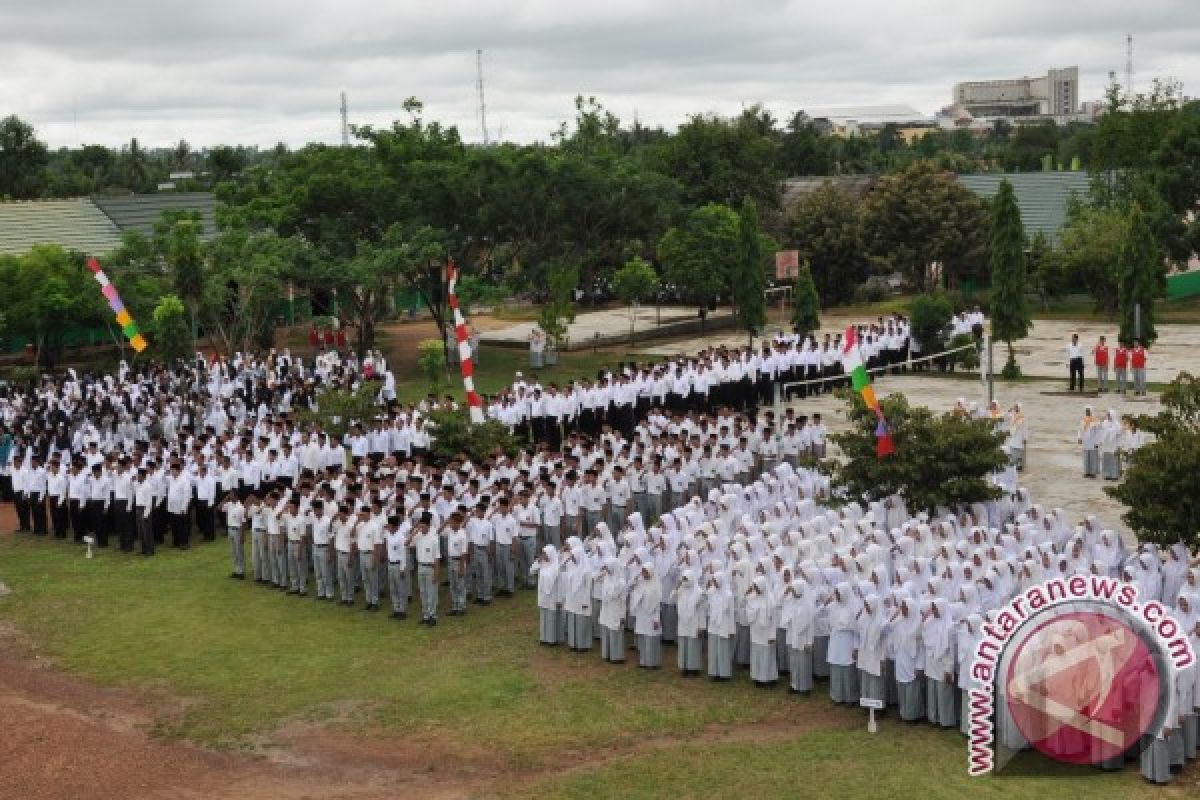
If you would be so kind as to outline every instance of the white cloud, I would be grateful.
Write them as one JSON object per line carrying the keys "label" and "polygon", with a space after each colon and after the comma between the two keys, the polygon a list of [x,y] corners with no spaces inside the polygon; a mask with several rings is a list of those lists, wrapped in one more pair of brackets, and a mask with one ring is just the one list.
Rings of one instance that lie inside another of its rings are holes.
{"label": "white cloud", "polygon": [[798,108],[906,102],[930,114],[946,102],[956,80],[1041,74],[1048,66],[1080,65],[1083,97],[1100,97],[1109,70],[1123,71],[1125,32],[1136,35],[1138,82],[1169,74],[1194,87],[1200,79],[1200,6],[1190,0],[1094,0],[1085,4],[1021,0],[866,2],[667,0],[520,0],[486,3],[470,0],[367,2],[363,0],[156,2],[145,0],[100,3],[69,0],[43,4],[0,0],[0,114],[16,113],[30,121],[53,147],[84,142],[123,143],[133,136],[153,147],[186,138],[193,144],[337,141],[339,91],[349,92],[352,121],[380,125],[400,116],[402,100],[414,95],[426,102],[426,117],[457,125],[468,141],[479,137],[474,88],[475,48],[485,49],[490,129],[518,142],[544,138],[571,113],[574,94],[594,95],[623,119],[673,127],[693,112],[735,113],[741,106],[763,101],[781,120]]}

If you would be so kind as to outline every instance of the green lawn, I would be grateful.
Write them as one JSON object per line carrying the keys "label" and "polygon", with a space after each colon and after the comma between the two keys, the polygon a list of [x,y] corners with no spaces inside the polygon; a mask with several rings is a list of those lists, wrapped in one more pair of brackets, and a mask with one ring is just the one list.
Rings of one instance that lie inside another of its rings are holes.
{"label": "green lawn", "polygon": [[[225,748],[251,748],[288,721],[318,722],[360,730],[425,736],[469,753],[484,753],[529,776],[485,792],[527,797],[731,797],[781,797],[815,793],[832,797],[894,796],[957,797],[965,795],[1037,797],[1087,792],[1092,797],[1165,796],[1144,786],[1135,772],[1034,778],[1006,777],[971,782],[965,776],[965,743],[958,734],[884,721],[880,734],[867,735],[861,712],[832,708],[826,697],[796,698],[782,690],[758,691],[744,676],[728,686],[681,677],[669,666],[659,673],[604,665],[595,653],[584,656],[536,645],[532,592],[443,621],[434,629],[295,596],[228,579],[224,540],[181,553],[169,549],[150,559],[105,550],[89,562],[75,545],[23,536],[0,536],[0,577],[13,591],[0,601],[0,618],[26,632],[38,653],[98,684],[131,686],[164,700],[158,734]],[[583,755],[588,765],[570,768]]]}

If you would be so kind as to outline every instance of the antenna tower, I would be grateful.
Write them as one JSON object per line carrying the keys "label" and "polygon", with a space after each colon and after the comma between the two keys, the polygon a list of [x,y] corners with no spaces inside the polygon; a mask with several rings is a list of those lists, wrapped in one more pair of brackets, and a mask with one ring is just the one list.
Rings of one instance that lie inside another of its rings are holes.
{"label": "antenna tower", "polygon": [[490,144],[487,124],[483,69],[483,51],[477,48],[477,82],[476,86],[477,90],[479,113],[482,135],[482,140],[485,147]]}
{"label": "antenna tower", "polygon": [[350,135],[348,120],[348,109],[346,92],[342,90],[341,95],[340,111],[341,125],[341,138],[343,146],[348,146],[350,142]]}
{"label": "antenna tower", "polygon": [[1126,93],[1132,97],[1133,91],[1134,69],[1133,53],[1134,53],[1133,37],[1131,33],[1127,33],[1126,40],[1127,49],[1125,70],[1126,88]]}

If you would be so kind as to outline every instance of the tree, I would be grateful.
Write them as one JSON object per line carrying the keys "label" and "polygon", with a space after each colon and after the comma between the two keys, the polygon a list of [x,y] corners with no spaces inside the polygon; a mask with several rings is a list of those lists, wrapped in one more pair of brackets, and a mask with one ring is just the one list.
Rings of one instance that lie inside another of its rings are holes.
{"label": "tree", "polygon": [[185,306],[177,295],[167,294],[161,298],[153,312],[154,333],[153,339],[162,358],[167,361],[186,359],[192,351],[188,315]]}
{"label": "tree", "polygon": [[49,160],[46,146],[37,139],[34,128],[14,115],[0,119],[0,198],[29,199],[39,196],[43,183],[43,170]]}
{"label": "tree", "polygon": [[816,287],[807,260],[803,260],[800,265],[793,291],[793,304],[792,323],[794,331],[802,336],[815,332],[820,328],[819,311],[820,305]]}
{"label": "tree", "polygon": [[1048,306],[1050,299],[1062,296],[1067,290],[1065,273],[1060,255],[1051,245],[1044,232],[1039,230],[1032,236],[1026,260],[1028,275],[1035,289],[1042,298],[1043,306]]}
{"label": "tree", "polygon": [[851,430],[830,436],[847,458],[833,467],[834,484],[844,486],[844,500],[879,500],[898,493],[911,513],[923,511],[932,514],[941,509],[956,509],[968,504],[997,499],[1002,493],[988,478],[1006,465],[1007,457],[1001,449],[1005,435],[996,431],[993,421],[953,414],[935,415],[928,408],[910,406],[903,395],[893,394],[880,401],[895,447],[895,453],[881,460],[876,454],[876,414],[863,403],[860,395],[851,392],[848,401]]}
{"label": "tree", "polygon": [[186,309],[190,324],[189,342],[193,345],[198,335],[198,326],[206,285],[205,263],[200,237],[202,226],[199,212],[179,211],[163,212],[162,218],[154,226],[155,246],[171,277],[176,296],[182,301]]}
{"label": "tree", "polygon": [[574,320],[575,315],[572,301],[573,293],[578,284],[579,274],[577,266],[570,262],[558,261],[551,265],[547,274],[547,301],[543,304],[539,317],[539,325],[547,337],[553,349],[557,350],[561,345],[566,334],[568,323]]}
{"label": "tree", "polygon": [[641,300],[652,296],[658,291],[659,281],[657,274],[649,263],[639,257],[634,257],[614,274],[612,282],[613,292],[630,308],[630,342],[634,339],[636,316],[636,307]]}
{"label": "tree", "polygon": [[814,192],[803,196],[790,212],[786,224],[786,239],[791,246],[799,250],[807,262],[822,306],[827,307],[848,302],[852,299],[855,289],[868,277],[870,265],[863,251],[862,224],[858,202],[849,194],[826,182]]}
{"label": "tree", "polygon": [[743,200],[739,218],[739,258],[735,265],[736,270],[731,283],[731,290],[735,298],[738,323],[752,337],[764,328],[767,320],[765,291],[766,281],[765,253],[774,247],[765,247],[759,225],[757,206],[750,197]]}
{"label": "tree", "polygon": [[1154,435],[1155,439],[1130,454],[1130,463],[1120,484],[1105,488],[1106,493],[1126,506],[1127,510],[1122,519],[1137,533],[1139,540],[1153,542],[1165,547],[1181,541],[1193,550],[1200,544],[1200,497],[1195,490],[1197,476],[1200,472],[1200,379],[1184,371],[1170,383],[1159,398],[1165,409],[1155,415],[1138,416],[1136,422],[1138,427]]}
{"label": "tree", "polygon": [[1128,235],[1129,216],[1117,207],[1101,207],[1073,203],[1069,206],[1067,223],[1060,232],[1060,252],[1065,280],[1072,286],[1085,287],[1092,294],[1097,311],[1116,311],[1118,298],[1119,257]]}
{"label": "tree", "polygon": [[941,171],[928,162],[918,162],[897,173],[883,178],[868,196],[864,206],[863,229],[864,243],[873,262],[882,270],[900,272],[920,293],[932,288],[933,265],[940,265],[943,276],[950,282],[982,275],[987,259],[986,249],[987,211],[985,203],[959,184],[952,174]]}
{"label": "tree", "polygon": [[35,347],[35,364],[52,368],[62,351],[64,334],[69,327],[99,325],[111,317],[103,297],[84,264],[84,258],[81,254],[68,252],[56,245],[38,245],[22,256],[0,256],[0,307],[0,315],[5,318],[8,335],[27,338]]}
{"label": "tree", "polygon": [[208,268],[204,275],[204,298],[201,304],[203,319],[212,339],[228,354],[266,349],[273,345],[275,329],[286,299],[287,280],[293,263],[299,258],[296,242],[289,239],[281,239],[273,234],[234,229],[225,232],[204,247]]}
{"label": "tree", "polygon": [[728,286],[739,268],[740,221],[738,215],[726,205],[708,204],[692,211],[681,226],[669,229],[659,241],[657,251],[658,259],[663,264],[665,278],[684,292],[685,296],[701,305],[710,303]]}
{"label": "tree", "polygon": [[[1119,301],[1121,320],[1119,337],[1122,342],[1129,344],[1140,338],[1146,345],[1153,344],[1157,337],[1154,321],[1154,300],[1164,295],[1166,288],[1165,264],[1146,217],[1139,205],[1135,205],[1130,215],[1128,232],[1119,256]],[[1140,309],[1140,329],[1137,315]]]}
{"label": "tree", "polygon": [[1008,180],[1003,180],[992,203],[990,238],[992,287],[991,318],[992,336],[1007,343],[1008,359],[1004,369],[1004,376],[1011,379],[1019,376],[1020,372],[1015,360],[1013,341],[1027,336],[1032,324],[1026,300],[1026,288],[1025,235],[1012,185]]}

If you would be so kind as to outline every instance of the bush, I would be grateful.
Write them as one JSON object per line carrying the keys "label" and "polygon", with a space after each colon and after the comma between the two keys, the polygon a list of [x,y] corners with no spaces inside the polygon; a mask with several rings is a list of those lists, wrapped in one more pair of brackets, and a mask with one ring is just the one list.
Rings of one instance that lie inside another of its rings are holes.
{"label": "bush", "polygon": [[458,411],[438,410],[431,411],[428,416],[429,424],[433,430],[434,438],[429,453],[436,464],[444,464],[456,457],[466,457],[478,464],[490,457],[501,455],[515,456],[519,451],[519,443],[508,428],[499,421],[490,419],[475,425],[470,424],[468,409],[462,409]]}
{"label": "bush", "polygon": [[918,342],[923,355],[929,355],[944,350],[946,333],[953,315],[953,311],[950,301],[943,293],[928,295],[920,295],[913,299],[910,305],[909,312],[912,337]]}
{"label": "bush", "polygon": [[34,387],[40,379],[42,371],[39,367],[33,366],[12,366],[0,371],[0,377],[2,377],[14,386],[25,387]]}
{"label": "bush", "polygon": [[154,338],[157,350],[165,361],[169,362],[179,359],[185,359],[191,354],[192,344],[191,330],[185,306],[176,295],[169,294],[162,297],[153,311]]}
{"label": "bush", "polygon": [[1018,365],[1014,362],[1006,362],[1000,373],[1001,377],[1006,380],[1015,380],[1020,378],[1022,374]]}
{"label": "bush", "polygon": [[858,287],[854,293],[853,301],[858,304],[867,304],[880,302],[887,298],[888,292],[886,286],[881,283],[869,281]]}
{"label": "bush", "polygon": [[446,368],[447,362],[443,343],[437,339],[424,339],[418,343],[418,366],[425,377],[431,393],[440,394],[446,380]]}
{"label": "bush", "polygon": [[980,365],[979,353],[975,346],[977,341],[972,334],[957,334],[949,341],[947,349],[952,349],[972,344],[972,348],[955,353],[952,358],[953,365],[969,370],[979,369]]}
{"label": "bush", "polygon": [[966,292],[959,290],[949,290],[944,293],[950,304],[954,313],[980,308],[986,315],[990,310],[990,294],[985,291]]}
{"label": "bush", "polygon": [[312,411],[305,407],[295,409],[293,414],[302,426],[318,426],[326,433],[340,442],[355,421],[368,426],[378,411],[376,400],[379,387],[376,381],[368,381],[355,392],[340,390],[329,390],[320,393],[317,398],[318,410]]}
{"label": "bush", "polygon": [[462,275],[458,281],[456,288],[456,292],[465,314],[479,306],[494,307],[512,295],[507,287],[488,283],[476,275]]}

